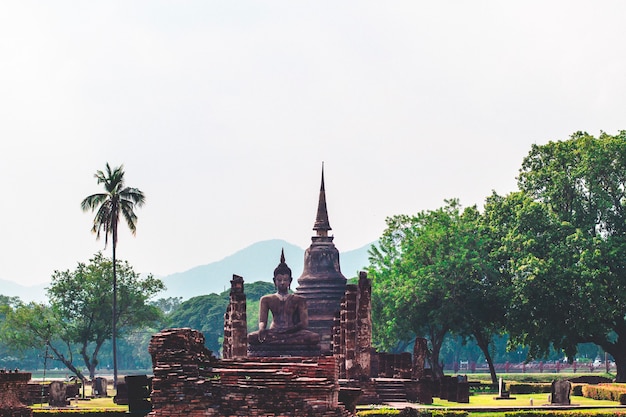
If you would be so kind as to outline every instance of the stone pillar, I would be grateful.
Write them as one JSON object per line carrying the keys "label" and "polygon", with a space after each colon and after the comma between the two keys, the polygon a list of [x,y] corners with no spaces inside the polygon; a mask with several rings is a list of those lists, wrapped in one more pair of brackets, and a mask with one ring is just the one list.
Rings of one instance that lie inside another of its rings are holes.
{"label": "stone pillar", "polygon": [[342,309],[342,314],[344,314],[344,318],[342,318],[343,325],[345,329],[345,349],[344,353],[345,357],[346,377],[348,379],[357,379],[359,372],[358,365],[356,361],[357,329],[356,311],[357,309],[357,286],[352,284],[346,286],[345,299],[345,309]]}
{"label": "stone pillar", "polygon": [[333,321],[332,342],[332,351],[333,355],[338,356],[342,354],[341,337],[341,311],[336,311]]}
{"label": "stone pillar", "polygon": [[[334,320],[333,331],[332,335],[333,335],[332,351],[333,355],[337,360],[338,366],[338,378],[345,379],[345,365],[344,361],[345,341],[345,336],[343,333],[343,328],[341,324],[341,310],[338,310],[335,314]],[[343,298],[342,301],[343,304]]]}
{"label": "stone pillar", "polygon": [[425,364],[428,352],[427,347],[427,341],[425,338],[421,338],[417,337],[415,341],[413,352],[412,377],[412,379],[420,380],[425,377]]}
{"label": "stone pillar", "polygon": [[371,308],[371,282],[367,277],[367,273],[362,270],[359,274],[357,301],[356,324],[357,322],[356,361],[359,367],[360,371],[359,379],[369,378],[371,373],[371,349],[372,331]]}
{"label": "stone pillar", "polygon": [[66,384],[62,381],[52,381],[49,385],[49,398],[48,402],[50,407],[66,407],[70,404],[67,399],[67,388]]}
{"label": "stone pillar", "polygon": [[224,327],[223,358],[230,359],[240,357],[245,357],[247,354],[247,322],[246,299],[244,288],[244,281],[242,277],[234,274],[231,283],[230,300],[224,318]]}
{"label": "stone pillar", "polygon": [[345,324],[347,319],[346,300],[345,293],[344,296],[341,300],[339,314],[340,319],[339,332],[339,353],[338,357],[339,367],[339,378],[343,379],[347,378],[346,373],[345,353],[346,351],[346,326]]}
{"label": "stone pillar", "polygon": [[551,404],[566,405],[570,405],[571,403],[570,396],[572,385],[570,381],[564,380],[558,380],[552,382],[551,389]]}

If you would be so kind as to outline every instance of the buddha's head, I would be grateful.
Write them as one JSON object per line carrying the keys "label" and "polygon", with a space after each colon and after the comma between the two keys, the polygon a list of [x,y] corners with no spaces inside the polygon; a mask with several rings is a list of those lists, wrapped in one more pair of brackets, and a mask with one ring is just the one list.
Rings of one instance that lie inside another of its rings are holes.
{"label": "buddha's head", "polygon": [[289,289],[290,285],[292,281],[292,271],[285,262],[284,249],[281,252],[281,256],[279,265],[275,268],[273,280],[276,287],[279,291]]}

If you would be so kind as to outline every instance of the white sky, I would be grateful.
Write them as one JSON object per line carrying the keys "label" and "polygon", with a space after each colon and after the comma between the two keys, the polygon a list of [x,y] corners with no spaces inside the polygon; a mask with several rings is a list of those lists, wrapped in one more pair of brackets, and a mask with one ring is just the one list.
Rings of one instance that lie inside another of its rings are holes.
{"label": "white sky", "polygon": [[503,195],[514,190],[517,171],[531,144],[568,138],[575,131],[616,133],[626,127],[626,3],[622,1],[296,1],[6,1],[0,6],[0,278],[27,285],[49,281],[52,271],[74,268],[77,261],[86,261],[105,244],[90,233],[93,214],[80,211],[81,199],[101,190],[92,175],[107,163],[125,165],[127,185],[142,189],[148,203],[139,211],[138,235],[121,234],[117,256],[130,261],[137,271],[164,275],[215,261],[257,241],[278,237],[307,248],[313,232],[322,160],[325,170],[329,216],[338,249],[345,252],[376,240],[385,228],[385,216],[438,208],[446,198],[459,197],[463,205],[481,204],[493,189]]}

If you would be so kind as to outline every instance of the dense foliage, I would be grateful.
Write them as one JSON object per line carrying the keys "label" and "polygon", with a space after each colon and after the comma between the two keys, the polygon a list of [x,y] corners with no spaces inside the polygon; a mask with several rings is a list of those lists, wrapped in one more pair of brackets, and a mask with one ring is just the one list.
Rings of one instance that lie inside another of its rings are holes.
{"label": "dense foliage", "polygon": [[626,224],[626,131],[614,136],[603,133],[597,138],[579,131],[568,140],[533,146],[523,162],[518,180],[519,190],[503,197],[495,194],[487,198],[483,214],[473,207],[461,211],[456,200],[448,201],[445,207],[411,216],[401,215],[387,218],[387,227],[378,245],[372,248],[370,274],[373,279],[375,337],[378,345],[388,348],[417,336],[429,338],[433,370],[438,371],[439,351],[445,335],[450,333],[465,337],[471,336],[482,348],[493,343],[491,338],[506,331],[511,335],[511,348],[517,345],[528,346],[528,359],[544,357],[553,349],[564,351],[571,361],[581,343],[594,343],[613,356],[618,369],[617,381],[626,381]]}
{"label": "dense foliage", "polygon": [[512,212],[513,225],[503,242],[510,260],[510,267],[514,275],[514,293],[510,307],[510,330],[514,339],[531,347],[534,354],[545,353],[551,344],[566,351],[570,357],[574,355],[577,343],[591,342],[600,346],[616,360],[618,382],[626,381],[626,141],[626,132],[620,132],[616,137],[602,133],[598,139],[584,133],[575,133],[569,141],[555,142],[533,147],[523,163],[519,178],[520,193],[502,200],[516,200]]}
{"label": "dense foliage", "polygon": [[[211,294],[194,297],[181,303],[169,316],[168,325],[172,327],[190,327],[202,332],[205,337],[205,346],[217,354],[221,351],[224,329],[224,314],[228,305],[230,289],[218,294]],[[258,300],[264,295],[274,292],[274,284],[260,281],[244,285],[247,303],[248,326],[255,331],[258,327]]]}
{"label": "dense foliage", "polygon": [[[39,349],[48,348],[53,356],[80,378],[84,377],[80,362],[88,371],[92,379],[99,362],[98,355],[105,341],[111,339],[112,329],[111,315],[112,305],[112,261],[97,253],[88,264],[80,263],[74,271],[55,271],[48,292],[50,306],[36,303],[24,304],[20,303],[13,308],[5,309],[6,317],[2,326],[2,340],[13,348],[24,349],[32,348]],[[127,262],[118,262],[118,287],[119,299],[117,305],[116,323],[121,334],[157,322],[161,315],[157,308],[149,304],[149,300],[164,288],[163,283],[150,275],[142,279]]]}
{"label": "dense foliage", "polygon": [[377,246],[371,248],[369,273],[373,280],[373,314],[376,318],[374,328],[379,345],[386,348],[393,347],[396,340],[406,340],[417,335],[426,335],[430,343],[431,353],[430,360],[434,375],[444,375],[439,359],[439,353],[446,334],[450,332],[476,340],[490,366],[494,383],[496,378],[489,348],[492,336],[504,327],[504,311],[502,298],[506,295],[500,283],[501,276],[491,263],[489,255],[490,245],[489,235],[485,233],[480,214],[474,206],[461,211],[458,201],[450,200],[442,209],[421,212],[414,216],[399,215],[387,219],[387,227]]}

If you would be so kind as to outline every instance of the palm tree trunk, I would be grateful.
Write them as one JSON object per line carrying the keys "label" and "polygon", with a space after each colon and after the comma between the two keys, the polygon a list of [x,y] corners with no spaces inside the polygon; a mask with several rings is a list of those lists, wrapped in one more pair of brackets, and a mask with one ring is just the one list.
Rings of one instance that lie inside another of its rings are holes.
{"label": "palm tree trunk", "polygon": [[116,224],[114,224],[112,232],[113,238],[112,244],[113,280],[112,321],[112,328],[113,372],[113,385],[115,390],[117,387],[117,379],[118,375],[117,362],[117,314],[117,288],[116,265],[116,252],[117,230]]}

